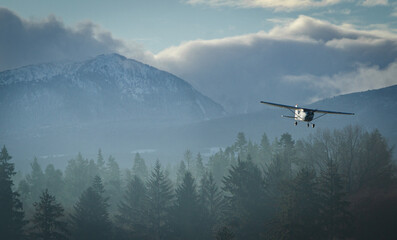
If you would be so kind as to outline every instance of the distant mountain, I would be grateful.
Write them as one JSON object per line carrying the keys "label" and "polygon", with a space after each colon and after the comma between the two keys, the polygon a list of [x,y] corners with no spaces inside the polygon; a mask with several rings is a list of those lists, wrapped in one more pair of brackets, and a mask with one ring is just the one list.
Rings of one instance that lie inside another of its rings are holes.
{"label": "distant mountain", "polygon": [[[391,144],[397,144],[397,85],[389,87],[373,90],[348,94],[322,100],[312,104],[308,107],[317,108],[322,108],[353,112],[356,114],[351,119],[347,118],[343,118],[335,116],[330,117],[325,117],[324,123],[334,128],[336,127],[340,127],[346,124],[358,124],[369,130],[378,129],[388,139]],[[318,122],[322,125],[322,121]]]}
{"label": "distant mountain", "polygon": [[132,123],[160,123],[164,122],[181,123],[188,123],[221,117],[224,113],[223,107],[216,103],[196,90],[187,82],[169,73],[144,64],[117,54],[101,55],[85,61],[73,63],[54,63],[28,66],[0,73],[0,111],[2,115],[0,119],[0,131],[25,130],[40,128],[88,125],[107,122],[128,121]]}

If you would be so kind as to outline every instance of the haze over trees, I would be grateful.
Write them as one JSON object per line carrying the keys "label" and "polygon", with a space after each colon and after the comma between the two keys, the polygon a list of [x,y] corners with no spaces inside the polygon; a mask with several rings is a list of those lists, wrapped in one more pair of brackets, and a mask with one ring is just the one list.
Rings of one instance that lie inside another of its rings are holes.
{"label": "haze over trees", "polygon": [[392,159],[392,149],[382,135],[376,130],[369,132],[357,126],[348,126],[338,130],[320,130],[306,139],[295,139],[287,132],[270,142],[265,133],[259,143],[252,142],[242,132],[237,135],[234,144],[221,150],[207,158],[188,150],[184,151],[182,161],[175,161],[173,168],[177,170],[170,174],[158,159],[153,168],[147,167],[144,158],[138,154],[133,157],[130,169],[120,169],[117,160],[98,151],[97,159],[87,159],[81,154],[70,160],[64,170],[56,169],[53,165],[41,166],[37,159],[33,159],[30,172],[14,183],[15,172],[11,157],[4,146],[0,154],[0,239],[217,239],[393,239],[397,234],[395,223],[397,195],[396,166]]}

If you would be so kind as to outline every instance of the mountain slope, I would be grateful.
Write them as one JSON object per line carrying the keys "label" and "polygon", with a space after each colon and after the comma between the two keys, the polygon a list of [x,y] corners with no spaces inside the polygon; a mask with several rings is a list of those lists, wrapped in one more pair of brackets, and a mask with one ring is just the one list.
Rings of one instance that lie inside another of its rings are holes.
{"label": "mountain slope", "polygon": [[224,113],[221,106],[197,91],[190,84],[171,74],[116,54],[102,55],[86,61],[74,63],[43,64],[5,71],[0,73],[0,111],[7,114],[0,118],[0,129],[13,129],[78,125],[99,122],[119,121],[130,120],[134,122],[156,122],[169,121],[183,123],[221,117]]}

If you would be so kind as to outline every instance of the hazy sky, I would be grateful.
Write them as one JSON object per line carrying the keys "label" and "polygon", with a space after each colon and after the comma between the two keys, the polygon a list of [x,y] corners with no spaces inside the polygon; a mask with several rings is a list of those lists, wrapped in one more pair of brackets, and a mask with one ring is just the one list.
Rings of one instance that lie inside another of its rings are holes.
{"label": "hazy sky", "polygon": [[116,52],[166,70],[183,78],[204,93],[222,104],[230,111],[244,112],[259,109],[256,103],[260,100],[272,100],[292,104],[300,102],[307,103],[314,100],[335,95],[389,86],[397,83],[397,2],[385,0],[179,0],[153,0],[131,1],[111,0],[107,1],[89,0],[82,1],[26,0],[0,0],[0,71],[35,63],[82,59],[103,53]]}

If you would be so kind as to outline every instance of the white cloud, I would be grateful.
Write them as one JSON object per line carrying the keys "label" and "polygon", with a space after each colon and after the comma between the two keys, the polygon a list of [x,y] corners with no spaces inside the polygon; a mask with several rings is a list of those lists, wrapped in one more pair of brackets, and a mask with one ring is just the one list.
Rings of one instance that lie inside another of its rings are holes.
{"label": "white cloud", "polygon": [[343,72],[335,74],[331,76],[316,76],[308,74],[299,76],[285,76],[283,80],[293,84],[302,84],[309,85],[318,90],[317,94],[313,96],[313,100],[315,100],[327,97],[331,97],[337,95],[382,88],[397,84],[395,77],[397,74],[397,62],[392,62],[387,67],[382,69],[378,66],[370,66],[358,65],[356,70],[349,72]]}
{"label": "white cloud", "polygon": [[[220,39],[191,41],[166,49],[155,56],[153,64],[171,72],[190,82],[200,90],[226,107],[227,110],[241,112],[260,109],[256,103],[262,99],[286,102],[307,102],[316,97],[328,96],[324,93],[336,94],[397,84],[397,79],[392,78],[396,64],[392,64],[397,58],[397,36],[390,31],[384,30],[359,30],[351,25],[336,25],[305,16],[301,16],[293,21],[281,23],[270,31]],[[374,83],[372,77],[377,72],[387,77]],[[349,77],[354,77],[352,84],[348,84]],[[334,80],[336,85],[332,85]]]}
{"label": "white cloud", "polygon": [[333,5],[337,4],[341,2],[341,0],[323,0],[319,1],[313,0],[189,0],[186,2],[193,5],[202,4],[208,5],[214,7],[220,7],[224,6],[240,8],[270,8],[281,11],[288,11],[299,10],[309,8],[320,7],[324,7]]}
{"label": "white cloud", "polygon": [[388,0],[366,0],[361,4],[364,6],[368,7],[379,6],[379,5],[383,6],[387,6],[388,4]]}

